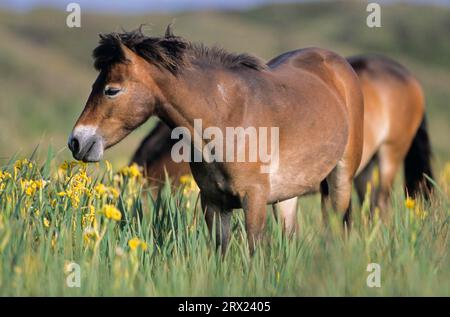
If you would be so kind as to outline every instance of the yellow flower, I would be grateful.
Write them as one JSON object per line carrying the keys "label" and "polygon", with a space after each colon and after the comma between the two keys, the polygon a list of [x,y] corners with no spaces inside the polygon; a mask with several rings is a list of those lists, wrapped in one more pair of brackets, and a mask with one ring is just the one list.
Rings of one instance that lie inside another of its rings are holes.
{"label": "yellow flower", "polygon": [[147,244],[143,241],[136,237],[134,238],[133,238],[128,241],[128,245],[132,251],[136,250],[139,246],[142,250],[147,250]]}
{"label": "yellow flower", "polygon": [[85,229],[83,233],[83,239],[86,244],[88,244],[92,241],[99,239],[99,236],[98,231],[93,228],[89,227],[90,228]]}
{"label": "yellow flower", "polygon": [[0,181],[5,181],[7,179],[11,179],[12,177],[12,176],[9,172],[5,171],[1,171],[0,169]]}
{"label": "yellow flower", "polygon": [[103,195],[108,192],[108,188],[104,185],[100,183],[101,184],[96,185],[94,189],[96,193],[100,195],[100,196]]}
{"label": "yellow flower", "polygon": [[58,167],[63,170],[67,170],[69,167],[69,165],[67,161],[65,161]]}
{"label": "yellow flower", "polygon": [[76,174],[67,178],[66,176],[67,188],[65,191],[56,194],[61,197],[67,196],[71,201],[73,207],[77,208],[81,200],[80,198],[84,195],[91,198],[91,191],[88,185],[92,182],[92,178],[88,176],[86,172],[86,167],[82,166],[80,171]]}
{"label": "yellow flower", "polygon": [[27,167],[30,169],[33,168],[33,163],[27,159],[22,159],[24,160],[17,160],[14,164],[14,173],[15,177],[17,176],[18,172],[22,170]]}
{"label": "yellow flower", "polygon": [[12,178],[10,173],[5,171],[6,172],[4,172],[0,170],[0,192],[2,192],[6,187],[6,180]]}
{"label": "yellow flower", "polygon": [[62,162],[58,168],[58,172],[62,173],[63,174],[67,173],[68,169],[69,171],[70,166],[68,162],[66,161]]}
{"label": "yellow flower", "polygon": [[82,225],[84,229],[84,227],[93,226],[95,229],[97,226],[95,215],[95,207],[91,205],[89,205],[89,213],[82,216]]}
{"label": "yellow flower", "polygon": [[105,215],[106,218],[112,219],[116,221],[120,221],[122,216],[120,211],[113,205],[104,205],[102,209],[101,213]]}
{"label": "yellow flower", "polygon": [[27,165],[28,165],[29,162],[28,159],[24,159],[22,160],[17,160],[14,164],[14,168],[20,170]]}
{"label": "yellow flower", "polygon": [[108,195],[110,199],[115,199],[119,197],[119,192],[116,188],[112,187],[104,186],[106,185],[99,183],[101,184],[96,185],[94,189],[94,190],[99,197],[101,197],[105,195]]}
{"label": "yellow flower", "polygon": [[117,221],[121,220],[121,216],[122,216],[119,210],[118,211],[117,209],[113,211],[111,217],[113,220]]}
{"label": "yellow flower", "polygon": [[141,175],[140,169],[138,165],[136,164],[132,164],[129,168],[129,174],[133,177],[140,177]]}
{"label": "yellow flower", "polygon": [[193,177],[189,174],[184,174],[186,175],[182,175],[179,179],[179,182],[182,184],[187,185],[185,184],[190,184],[193,179]]}
{"label": "yellow flower", "polygon": [[20,170],[22,167],[22,162],[24,161],[20,160],[17,160],[14,164],[14,169]]}
{"label": "yellow flower", "polygon": [[407,199],[405,201],[405,206],[406,208],[411,210],[414,209],[415,205],[415,200],[409,197],[407,197]]}
{"label": "yellow flower", "polygon": [[46,186],[47,182],[41,179],[39,180],[35,180],[34,183],[37,188],[40,189],[44,188]]}
{"label": "yellow flower", "polygon": [[33,196],[35,192],[35,189],[30,186],[28,187],[27,187],[25,191],[26,195],[31,196]]}
{"label": "yellow flower", "polygon": [[44,217],[43,223],[46,228],[48,228],[50,225],[50,221],[46,218]]}
{"label": "yellow flower", "polygon": [[109,191],[111,196],[114,198],[118,198],[119,196],[119,192],[116,188],[110,187],[109,186]]}
{"label": "yellow flower", "polygon": [[185,174],[187,175],[183,175],[179,178],[179,182],[183,185],[183,195],[186,196],[194,192],[194,193],[199,191],[199,189],[194,179],[191,174]]}
{"label": "yellow flower", "polygon": [[37,191],[44,188],[47,183],[46,181],[42,180],[20,180],[22,191],[24,191],[27,196],[34,196]]}
{"label": "yellow flower", "polygon": [[139,245],[140,241],[138,238],[133,238],[128,241],[128,246],[129,246],[131,250],[135,250]]}
{"label": "yellow flower", "polygon": [[124,176],[132,177],[137,178],[141,176],[141,174],[140,167],[135,163],[132,164],[132,165],[125,167],[120,170],[120,174],[121,174]]}

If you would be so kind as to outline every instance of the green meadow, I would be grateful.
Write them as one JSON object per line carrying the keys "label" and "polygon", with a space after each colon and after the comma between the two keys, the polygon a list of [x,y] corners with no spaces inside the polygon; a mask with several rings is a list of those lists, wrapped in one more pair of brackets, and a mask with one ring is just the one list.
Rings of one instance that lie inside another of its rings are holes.
{"label": "green meadow", "polygon": [[[266,234],[254,256],[249,256],[242,211],[236,211],[233,220],[233,232],[230,248],[224,258],[214,247],[198,204],[198,190],[192,181],[186,179],[180,188],[173,189],[168,180],[157,195],[152,196],[137,168],[123,168],[115,172],[106,164],[88,166],[72,163],[54,164],[52,150],[42,165],[32,160],[12,162],[0,175],[0,295],[24,296],[73,296],[312,296],[405,296],[448,296],[450,292],[449,224],[450,164],[441,176],[435,197],[428,204],[419,200],[406,203],[402,192],[395,192],[389,221],[369,220],[367,203],[355,209],[353,230],[347,238],[343,235],[341,221],[332,214],[328,228],[322,224],[319,197],[302,198],[298,215],[300,229],[297,236],[290,239],[283,235],[280,224],[276,222],[270,210]],[[370,263],[380,264],[379,287],[369,287],[373,281],[367,269]],[[78,265],[80,275],[76,277],[72,262]]]}

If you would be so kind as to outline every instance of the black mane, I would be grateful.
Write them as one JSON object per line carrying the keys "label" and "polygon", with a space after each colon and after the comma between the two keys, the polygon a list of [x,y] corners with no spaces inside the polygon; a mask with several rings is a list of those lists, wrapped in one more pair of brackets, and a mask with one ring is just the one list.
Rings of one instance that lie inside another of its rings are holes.
{"label": "black mane", "polygon": [[209,48],[202,44],[193,44],[178,36],[173,35],[169,24],[164,37],[151,37],[147,36],[142,32],[142,28],[127,32],[117,33],[101,34],[99,44],[93,51],[94,63],[94,67],[98,70],[106,68],[113,64],[117,63],[126,62],[126,58],[122,48],[122,44],[152,64],[169,71],[173,74],[177,74],[180,70],[190,62],[195,61],[199,61],[210,65],[219,66],[230,69],[247,68],[260,71],[267,68],[265,63],[258,58],[247,54],[240,54],[230,53],[221,48],[217,47]]}
{"label": "black mane", "polygon": [[227,52],[226,50],[218,46],[208,47],[203,44],[195,44],[189,43],[189,47],[197,59],[211,65],[222,66],[229,69],[248,68],[259,71],[263,70],[267,68],[266,64],[263,61],[256,57],[245,53],[239,53],[241,54]]}

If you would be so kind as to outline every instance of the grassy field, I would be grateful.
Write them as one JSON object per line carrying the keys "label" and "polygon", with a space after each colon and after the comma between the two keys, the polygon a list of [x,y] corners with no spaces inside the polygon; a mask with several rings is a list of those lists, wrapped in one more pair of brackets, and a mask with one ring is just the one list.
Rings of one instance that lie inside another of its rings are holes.
{"label": "grassy field", "polygon": [[[340,221],[332,216],[328,229],[322,225],[318,196],[302,200],[299,214],[300,230],[297,238],[288,239],[282,235],[279,224],[270,215],[265,238],[252,258],[248,254],[242,213],[236,211],[233,222],[233,235],[229,251],[223,260],[213,246],[201,213],[196,205],[198,194],[196,186],[188,179],[180,189],[172,189],[168,182],[155,199],[143,187],[144,183],[137,168],[133,167],[124,168],[114,173],[109,163],[88,166],[78,163],[64,162],[57,167],[50,151],[47,160],[41,165],[32,160],[20,160],[9,164],[0,173],[0,295],[88,295],[210,296],[231,295],[236,296],[367,295],[371,296],[388,295],[450,295],[449,221],[450,191],[450,162],[440,177],[436,197],[429,203],[410,201],[406,204],[402,193],[396,193],[393,198],[394,207],[389,222],[383,223],[377,219],[369,222],[367,206],[355,210],[354,229],[347,239],[343,238]],[[381,268],[381,288],[369,288],[366,283],[369,274],[366,270],[368,263],[379,263]],[[80,287],[68,287],[67,279],[73,281],[69,270],[71,261],[77,263],[81,271]]]}
{"label": "grassy field", "polygon": [[[386,295],[450,295],[449,223],[450,219],[450,108],[448,104],[450,97],[450,9],[429,6],[383,5],[381,29],[368,29],[365,24],[365,4],[360,1],[278,5],[256,8],[245,11],[212,11],[118,16],[83,12],[81,29],[65,28],[66,12],[43,8],[23,13],[0,11],[0,132],[0,295],[124,295],[247,296],[278,295],[282,296],[327,295],[381,296]],[[96,75],[90,57],[99,33],[133,28],[142,23],[149,23],[153,33],[159,34],[175,19],[175,33],[195,41],[217,43],[231,51],[252,53],[267,59],[294,48],[316,46],[332,49],[344,55],[378,53],[389,55],[411,69],[424,86],[434,155],[433,162],[436,173],[436,194],[430,202],[406,201],[398,179],[389,221],[368,221],[368,207],[354,204],[355,223],[348,239],[343,239],[339,220],[332,217],[329,229],[322,224],[319,196],[302,198],[298,214],[301,229],[295,239],[285,238],[270,211],[265,237],[254,257],[248,256],[242,211],[236,211],[233,220],[233,237],[229,251],[223,260],[215,250],[198,205],[198,191],[189,179],[181,188],[174,188],[167,182],[156,198],[151,196],[137,168],[125,167],[134,149],[153,123],[149,122],[106,154],[111,163],[81,165],[70,161],[66,141],[74,122],[81,111]],[[381,267],[381,288],[371,288],[366,285],[368,263],[378,263]],[[81,267],[81,287],[68,287],[70,262],[76,262]]]}

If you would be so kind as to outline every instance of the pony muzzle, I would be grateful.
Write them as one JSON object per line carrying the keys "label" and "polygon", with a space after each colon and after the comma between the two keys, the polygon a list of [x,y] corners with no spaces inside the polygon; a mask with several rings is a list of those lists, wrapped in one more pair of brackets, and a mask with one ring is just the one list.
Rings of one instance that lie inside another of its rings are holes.
{"label": "pony muzzle", "polygon": [[69,137],[68,142],[68,146],[71,151],[73,156],[76,160],[80,160],[84,162],[97,162],[101,160],[103,156],[104,148],[103,142],[103,138],[97,133],[95,128],[86,126],[81,126],[75,128],[72,133]]}

